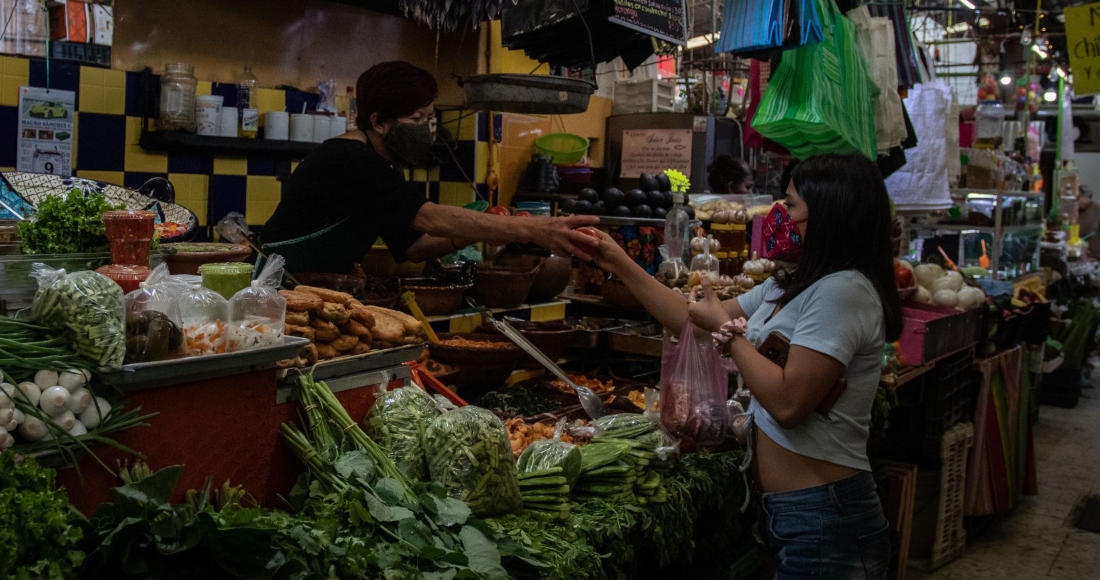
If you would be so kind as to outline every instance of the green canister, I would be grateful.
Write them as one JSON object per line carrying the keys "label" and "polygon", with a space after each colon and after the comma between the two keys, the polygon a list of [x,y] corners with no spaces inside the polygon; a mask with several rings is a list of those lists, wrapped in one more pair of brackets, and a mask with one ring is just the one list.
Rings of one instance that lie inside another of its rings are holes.
{"label": "green canister", "polygon": [[198,270],[202,277],[203,286],[218,293],[228,300],[232,298],[237,292],[250,286],[253,274],[253,265],[245,263],[212,263],[201,265]]}

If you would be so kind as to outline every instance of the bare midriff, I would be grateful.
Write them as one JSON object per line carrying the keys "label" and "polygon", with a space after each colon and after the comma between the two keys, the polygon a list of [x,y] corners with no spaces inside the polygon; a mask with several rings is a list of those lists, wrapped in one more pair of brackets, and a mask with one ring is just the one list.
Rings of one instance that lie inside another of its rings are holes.
{"label": "bare midriff", "polygon": [[754,429],[753,470],[755,480],[761,491],[767,493],[800,490],[841,480],[857,474],[860,470],[797,454],[784,448],[759,429]]}

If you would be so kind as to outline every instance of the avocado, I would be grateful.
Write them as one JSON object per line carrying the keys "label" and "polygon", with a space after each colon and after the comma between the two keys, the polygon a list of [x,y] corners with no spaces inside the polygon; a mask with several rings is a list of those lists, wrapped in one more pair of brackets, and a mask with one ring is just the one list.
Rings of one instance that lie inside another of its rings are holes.
{"label": "avocado", "polygon": [[667,210],[662,207],[657,207],[653,209],[653,217],[656,219],[665,219],[667,215]]}
{"label": "avocado", "polygon": [[578,194],[578,199],[586,201],[592,204],[598,202],[600,197],[597,191],[591,188],[583,188]]}
{"label": "avocado", "polygon": [[619,205],[612,210],[611,215],[617,217],[632,217],[632,212],[630,208],[624,205]]}
{"label": "avocado", "polygon": [[643,204],[646,204],[648,199],[646,193],[640,189],[633,189],[626,193],[624,204],[632,208],[636,207]]}
{"label": "avocado", "polygon": [[601,216],[607,215],[607,211],[606,206],[602,200],[593,204],[591,213],[594,215]]}
{"label": "avocado", "polygon": [[663,173],[661,173],[656,176],[656,180],[658,183],[658,187],[656,188],[663,192],[671,191],[671,182],[668,176]]}
{"label": "avocado", "polygon": [[634,217],[643,218],[650,218],[654,217],[654,213],[652,208],[645,204],[640,204],[633,209],[633,213]]}
{"label": "avocado", "polygon": [[624,204],[625,194],[617,188],[610,188],[605,191],[602,199],[606,207],[613,208]]}
{"label": "avocado", "polygon": [[646,204],[653,208],[664,207],[664,195],[661,191],[651,190],[647,194],[647,199]]}
{"label": "avocado", "polygon": [[593,204],[588,201],[583,199],[579,199],[574,203],[573,208],[573,213],[581,215],[585,215],[592,214],[592,210]]}
{"label": "avocado", "polygon": [[639,177],[639,187],[645,191],[656,190],[660,188],[659,182],[653,175],[646,173],[641,173]]}
{"label": "avocado", "polygon": [[575,208],[578,200],[569,198],[562,201],[559,205],[559,210],[564,213],[576,213]]}

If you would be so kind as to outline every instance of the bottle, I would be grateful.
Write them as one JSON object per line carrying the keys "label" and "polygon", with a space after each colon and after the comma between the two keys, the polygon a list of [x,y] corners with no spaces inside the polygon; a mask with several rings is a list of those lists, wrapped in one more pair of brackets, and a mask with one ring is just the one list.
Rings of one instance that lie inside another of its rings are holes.
{"label": "bottle", "polygon": [[987,99],[980,102],[975,111],[975,147],[989,149],[999,148],[1004,136],[1004,118],[1005,113],[1003,105],[995,99]]}
{"label": "bottle", "polygon": [[349,103],[347,117],[347,131],[353,131],[358,128],[356,123],[357,117],[357,104],[354,87],[348,86],[347,89],[347,94],[349,99]]}
{"label": "bottle", "polygon": [[252,72],[250,65],[246,65],[243,73],[237,83],[237,105],[240,119],[239,132],[239,137],[253,139],[257,136],[259,116],[256,106],[257,79]]}
{"label": "bottle", "polygon": [[690,247],[689,243],[691,238],[690,227],[690,219],[684,205],[685,201],[685,193],[678,192],[673,195],[673,206],[668,212],[665,219],[664,243],[668,248],[670,259],[677,260],[686,265],[690,256]]}
{"label": "bottle", "polygon": [[193,74],[193,65],[182,63],[174,63],[165,65],[165,74],[160,78],[161,92],[159,110],[158,127],[162,130],[180,130],[188,132],[196,131],[195,112],[195,104],[197,81]]}

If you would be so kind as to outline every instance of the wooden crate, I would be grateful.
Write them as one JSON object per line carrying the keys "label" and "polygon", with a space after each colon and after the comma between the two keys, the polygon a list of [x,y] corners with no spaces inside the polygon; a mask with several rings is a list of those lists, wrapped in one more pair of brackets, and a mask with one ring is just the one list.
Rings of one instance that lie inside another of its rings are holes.
{"label": "wooden crate", "polygon": [[890,570],[895,573],[894,577],[898,580],[905,580],[907,573],[917,480],[918,466],[910,464],[890,461],[883,461],[876,464],[876,477],[879,487],[879,492],[885,514],[891,526],[892,544],[896,547],[891,556]]}

